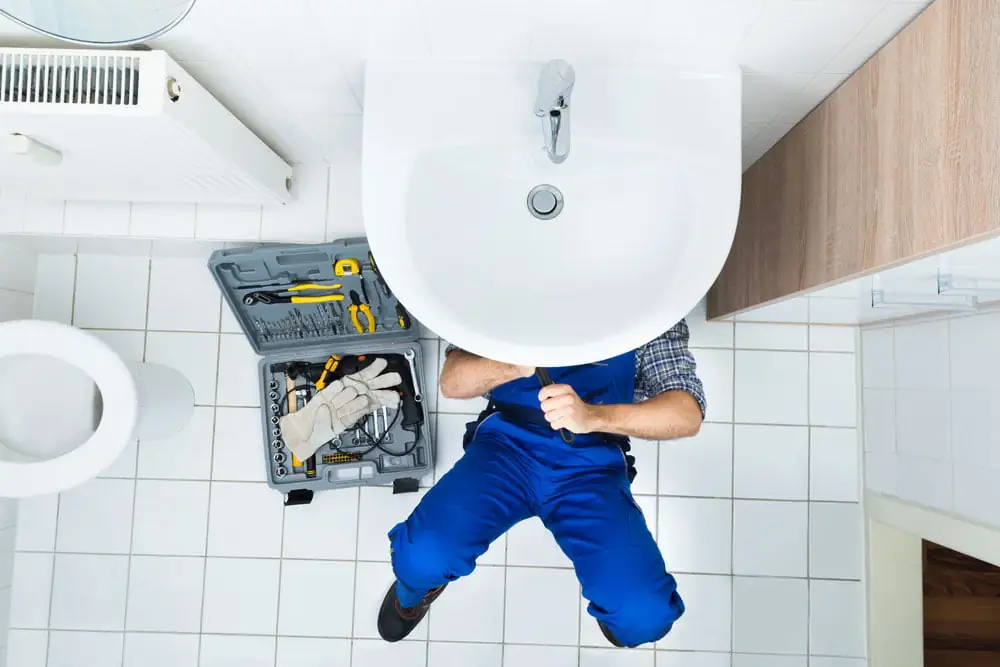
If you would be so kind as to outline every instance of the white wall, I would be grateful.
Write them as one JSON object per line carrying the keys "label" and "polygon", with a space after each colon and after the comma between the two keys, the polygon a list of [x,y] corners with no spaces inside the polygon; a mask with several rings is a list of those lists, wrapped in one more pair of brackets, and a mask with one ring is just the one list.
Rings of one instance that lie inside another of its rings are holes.
{"label": "white wall", "polygon": [[865,482],[868,489],[1000,528],[1000,340],[1000,311],[917,321],[898,321],[887,327],[862,329],[863,428],[865,452]]}

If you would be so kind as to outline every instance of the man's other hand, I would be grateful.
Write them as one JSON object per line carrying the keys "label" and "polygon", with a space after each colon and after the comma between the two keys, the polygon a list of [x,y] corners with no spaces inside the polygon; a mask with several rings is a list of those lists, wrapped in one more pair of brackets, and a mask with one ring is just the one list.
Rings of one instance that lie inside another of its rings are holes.
{"label": "man's other hand", "polygon": [[564,384],[553,384],[543,388],[539,394],[542,409],[546,419],[555,430],[566,429],[572,433],[581,434],[589,433],[597,429],[596,409],[582,400],[571,386]]}

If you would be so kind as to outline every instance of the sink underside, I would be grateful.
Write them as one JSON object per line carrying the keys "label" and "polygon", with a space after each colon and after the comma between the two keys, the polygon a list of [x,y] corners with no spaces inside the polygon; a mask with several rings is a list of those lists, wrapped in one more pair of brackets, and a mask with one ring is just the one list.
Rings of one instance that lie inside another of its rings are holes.
{"label": "sink underside", "polygon": [[[740,82],[738,70],[712,75],[684,75],[634,68],[623,70],[578,67],[572,106],[571,152],[566,162],[555,166],[543,152],[541,126],[531,112],[539,65],[393,64],[370,64],[366,82],[364,158],[365,225],[380,268],[399,298],[421,322],[451,342],[484,356],[525,365],[560,366],[597,361],[639,346],[669,328],[693,308],[720,271],[735,232],[740,188]],[[527,208],[528,193],[541,183],[555,186],[564,195],[564,208],[554,220],[538,220]]]}

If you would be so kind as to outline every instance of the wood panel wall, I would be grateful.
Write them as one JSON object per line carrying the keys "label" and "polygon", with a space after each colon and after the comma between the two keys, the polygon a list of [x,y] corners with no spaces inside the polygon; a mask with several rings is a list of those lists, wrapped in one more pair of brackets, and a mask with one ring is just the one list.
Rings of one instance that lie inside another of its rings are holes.
{"label": "wood panel wall", "polygon": [[924,256],[1000,234],[1000,0],[937,0],[757,162],[743,176],[740,219],[730,255],[708,298],[709,317],[722,317],[798,293],[861,276]]}

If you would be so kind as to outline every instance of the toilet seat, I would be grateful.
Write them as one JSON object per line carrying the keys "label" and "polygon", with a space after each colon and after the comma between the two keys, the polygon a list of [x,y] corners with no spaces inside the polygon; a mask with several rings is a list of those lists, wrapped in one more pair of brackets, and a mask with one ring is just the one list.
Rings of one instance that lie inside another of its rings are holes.
{"label": "toilet seat", "polygon": [[[7,357],[30,354],[53,357],[77,367],[90,377],[102,395],[104,412],[96,430],[87,441],[67,453],[50,459],[27,463],[0,460],[0,497],[25,497],[64,490],[95,477],[112,463],[132,440],[138,418],[138,395],[134,378],[123,360],[102,340],[77,328],[59,323],[35,320],[22,320],[0,323],[0,364]],[[55,410],[58,405],[58,394],[53,392]]]}

